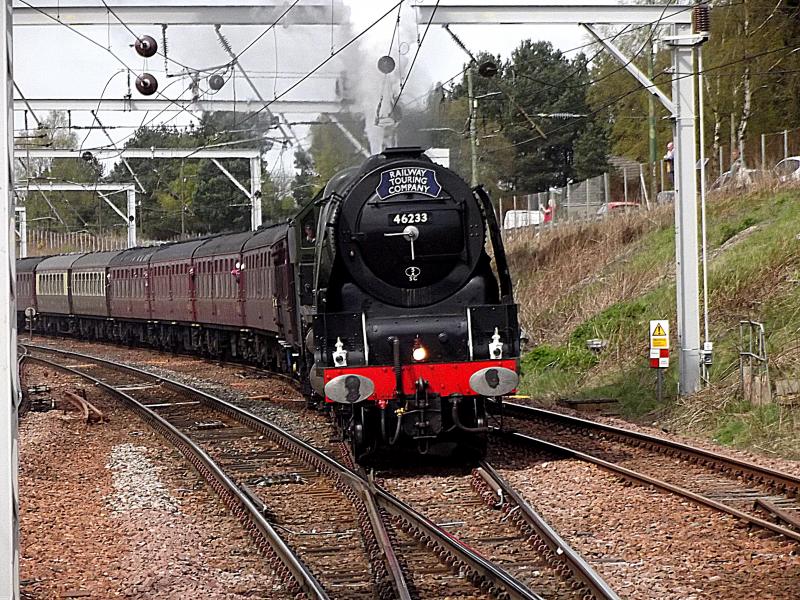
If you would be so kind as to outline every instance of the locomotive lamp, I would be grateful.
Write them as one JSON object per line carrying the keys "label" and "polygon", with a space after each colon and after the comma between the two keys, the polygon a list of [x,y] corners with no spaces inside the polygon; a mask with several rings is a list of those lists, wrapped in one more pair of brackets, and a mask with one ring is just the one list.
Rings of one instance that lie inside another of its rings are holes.
{"label": "locomotive lamp", "polygon": [[492,341],[489,345],[489,355],[490,359],[502,359],[503,351],[503,345],[500,339],[499,332],[498,328],[495,328],[494,334],[492,337]]}
{"label": "locomotive lamp", "polygon": [[333,357],[334,365],[337,367],[342,367],[347,366],[347,351],[343,347],[343,343],[339,337],[337,337],[337,341],[335,347],[336,349],[332,356]]}
{"label": "locomotive lamp", "polygon": [[418,336],[415,340],[414,345],[412,352],[412,357],[414,361],[419,362],[425,361],[428,357],[428,351],[422,344]]}

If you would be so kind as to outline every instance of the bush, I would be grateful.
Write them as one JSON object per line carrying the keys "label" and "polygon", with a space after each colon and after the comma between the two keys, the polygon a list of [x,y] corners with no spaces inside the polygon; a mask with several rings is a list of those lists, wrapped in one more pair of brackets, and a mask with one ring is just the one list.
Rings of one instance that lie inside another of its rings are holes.
{"label": "bush", "polygon": [[566,371],[583,371],[591,368],[598,363],[598,357],[587,349],[580,347],[559,347],[543,344],[528,352],[522,359],[522,369],[541,372],[547,369],[558,369]]}
{"label": "bush", "polygon": [[606,309],[580,325],[575,329],[570,337],[570,345],[584,346],[587,340],[598,337],[607,338],[620,330],[625,323],[637,324],[642,319],[648,309],[647,303],[640,299],[618,303]]}
{"label": "bush", "polygon": [[721,227],[720,236],[721,236],[719,244],[720,246],[738,234],[759,222],[754,217],[747,217],[735,224],[727,223]]}

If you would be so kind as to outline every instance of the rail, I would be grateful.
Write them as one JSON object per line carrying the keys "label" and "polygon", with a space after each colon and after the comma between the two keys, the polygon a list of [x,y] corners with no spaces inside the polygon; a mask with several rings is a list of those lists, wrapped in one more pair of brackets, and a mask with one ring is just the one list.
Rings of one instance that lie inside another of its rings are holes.
{"label": "rail", "polygon": [[577,580],[583,583],[596,599],[609,600],[619,600],[619,596],[614,591],[574,549],[512,488],[488,462],[482,461],[478,470],[479,475],[497,494],[508,516],[514,511],[513,519],[521,519],[532,529],[534,533],[548,548],[552,555],[561,559]]}
{"label": "rail", "polygon": [[707,450],[651,434],[643,433],[535,407],[507,402],[503,405],[504,415],[528,419],[545,419],[549,421],[555,421],[567,426],[593,429],[597,431],[643,444],[649,444],[664,452],[677,451],[692,457],[699,462],[706,464],[710,463],[719,468],[737,475],[745,475],[771,486],[800,493],[800,478],[786,473],[735,458],[723,456]]}
{"label": "rail", "polygon": [[[161,417],[126,393],[99,379],[70,367],[62,365],[50,360],[28,354],[26,360],[34,361],[83,378],[113,395],[120,398],[156,430],[176,446],[179,450],[209,482],[226,504],[240,519],[245,520],[248,531],[256,540],[261,550],[266,551],[265,543],[269,546],[304,592],[310,597],[320,600],[326,600],[330,597],[313,575],[293,553],[252,501],[216,463],[210,456],[176,428]],[[28,346],[29,348],[97,361],[110,366],[115,364],[94,357],[34,346]]]}
{"label": "rail", "polygon": [[[405,530],[415,532],[418,539],[439,554],[451,566],[460,565],[469,580],[492,594],[520,600],[542,600],[540,596],[499,567],[478,554],[396,497],[314,447],[275,425],[231,403],[200,390],[162,376],[155,375],[141,369],[85,354],[42,346],[27,344],[28,349],[96,362],[118,371],[124,371],[182,392],[192,395],[208,406],[236,420],[243,425],[259,432],[289,451],[310,466],[341,480],[355,490],[368,505],[370,495],[376,506],[398,521]],[[122,393],[111,386],[78,371],[71,371],[79,375],[95,381],[105,389],[117,394]],[[247,505],[262,521],[266,522],[250,499],[237,488],[238,495],[242,496]],[[131,398],[134,403],[139,404],[150,418],[161,420],[159,416]],[[396,581],[397,590],[405,584]],[[58,368],[65,368],[50,361],[46,361]],[[177,434],[191,443],[184,435],[175,430]],[[394,565],[389,565],[389,572],[393,572]],[[235,483],[226,477],[235,488]]]}

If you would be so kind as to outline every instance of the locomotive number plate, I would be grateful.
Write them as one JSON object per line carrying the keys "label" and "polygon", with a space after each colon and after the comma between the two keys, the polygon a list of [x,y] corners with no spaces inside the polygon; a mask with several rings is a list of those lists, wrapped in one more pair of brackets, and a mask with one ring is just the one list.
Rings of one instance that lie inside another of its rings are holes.
{"label": "locomotive number plate", "polygon": [[389,225],[400,225],[411,224],[426,223],[430,222],[430,214],[427,212],[416,212],[412,213],[395,213],[389,215]]}

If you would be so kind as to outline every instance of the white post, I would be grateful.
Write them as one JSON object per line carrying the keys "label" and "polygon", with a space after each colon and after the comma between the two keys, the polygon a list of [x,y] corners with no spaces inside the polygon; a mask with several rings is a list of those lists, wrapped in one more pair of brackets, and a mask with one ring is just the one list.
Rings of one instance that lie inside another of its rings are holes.
{"label": "white post", "polygon": [[506,237],[504,225],[503,214],[503,200],[502,195],[499,199],[499,224],[501,231],[501,239],[505,239]]}
{"label": "white post", "polygon": [[766,134],[762,133],[761,136],[761,167],[763,171],[766,171]]}
{"label": "white post", "polygon": [[784,159],[788,158],[789,154],[788,141],[788,130],[784,130],[783,132],[784,150]]}
{"label": "white post", "polygon": [[678,316],[678,342],[680,370],[679,393],[683,395],[693,394],[700,389],[700,333],[698,245],[697,183],[695,166],[697,161],[694,112],[695,86],[692,42],[687,38],[692,34],[691,25],[674,25],[677,40],[672,43],[673,69],[673,90],[672,99],[676,110],[674,122],[675,158],[674,164],[675,190],[675,216],[677,243],[676,279]]}
{"label": "white post", "polygon": [[628,197],[628,185],[627,172],[627,168],[623,166],[623,172],[624,196],[624,200],[627,204],[629,198]]}
{"label": "white post", "polygon": [[137,226],[136,219],[136,195],[135,188],[132,186],[126,190],[127,202],[127,217],[128,221],[127,236],[127,248],[135,247],[137,244],[137,234],[136,230]]}
{"label": "white post", "polygon": [[251,208],[251,229],[255,230],[262,225],[261,185],[261,161],[260,157],[250,158],[250,170],[251,182],[250,186]]}
{"label": "white post", "polygon": [[18,464],[17,413],[20,400],[16,348],[16,322],[14,212],[13,127],[14,129],[12,78],[12,0],[5,0],[0,23],[0,29],[3,33],[3,42],[0,46],[0,66],[2,81],[2,92],[0,96],[0,131],[4,137],[0,147],[0,191],[5,207],[0,213],[5,222],[0,225],[0,307],[0,379],[3,399],[0,414],[0,598],[15,600],[19,597],[19,538],[17,473]]}
{"label": "white post", "polygon": [[586,208],[584,220],[589,220],[591,212],[590,205],[590,185],[591,179],[585,179],[585,196]]}
{"label": "white post", "polygon": [[[698,90],[699,132],[700,190],[701,212],[701,240],[703,319],[704,349],[710,341],[709,322],[708,269],[707,242],[707,220],[706,203],[707,185],[705,159],[704,108],[703,55],[702,46],[697,48]],[[701,365],[703,380],[708,382],[709,377],[705,359]],[[762,169],[764,164],[764,134],[761,138],[762,144]]]}
{"label": "white post", "polygon": [[26,208],[17,206],[15,209],[17,220],[17,230],[19,237],[19,258],[27,258],[27,212]]}
{"label": "white post", "polygon": [[640,196],[644,198],[644,199],[647,210],[651,210],[650,201],[647,190],[647,187],[644,174],[643,166],[640,162],[639,166],[640,184],[641,187]]}

